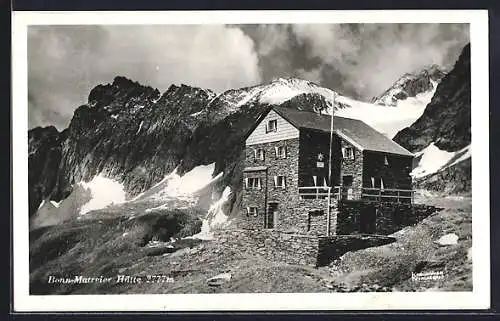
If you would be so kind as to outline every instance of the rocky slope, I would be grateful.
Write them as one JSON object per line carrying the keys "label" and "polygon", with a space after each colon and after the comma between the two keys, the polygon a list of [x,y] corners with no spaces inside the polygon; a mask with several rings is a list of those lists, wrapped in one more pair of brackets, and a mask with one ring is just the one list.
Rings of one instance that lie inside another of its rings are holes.
{"label": "rocky slope", "polygon": [[470,92],[471,88],[470,67],[470,45],[467,45],[463,50],[452,70],[441,80],[431,101],[420,118],[415,121],[411,126],[400,131],[393,139],[406,148],[411,151],[419,151],[434,142],[436,146],[442,150],[449,151],[456,151],[470,144],[471,134],[471,96]]}
{"label": "rocky slope", "polygon": [[443,169],[422,178],[416,179],[415,186],[416,188],[423,189],[430,191],[440,192],[446,194],[467,194],[471,192],[472,183],[471,178],[471,158],[468,158],[463,161],[448,167],[444,167]]}
{"label": "rocky slope", "polygon": [[416,183],[418,187],[450,193],[463,192],[470,192],[471,184],[470,150],[471,138],[471,96],[470,43],[462,51],[452,70],[441,80],[431,101],[426,107],[421,117],[416,120],[412,125],[398,132],[394,138],[394,140],[409,150],[417,154],[417,161],[427,156],[427,159],[436,163],[443,162],[440,166],[426,176],[417,175]]}
{"label": "rocky slope", "polygon": [[[179,86],[172,85],[165,93],[122,77],[116,77],[111,84],[99,85],[90,92],[87,103],[77,108],[69,126],[60,133],[54,127],[36,128],[29,131],[30,215],[35,213],[42,201],[51,200],[58,202],[70,195],[76,184],[89,181],[100,174],[122,183],[129,198],[150,188],[176,169],[179,176],[197,166],[215,163],[214,175],[223,173],[220,191],[227,185],[238,191],[241,178],[237,168],[244,143],[243,138],[257,118],[271,103],[277,105],[286,103],[289,107],[319,111],[326,109],[333,92],[310,82],[296,79],[279,79],[268,84],[232,90],[217,95],[212,91],[183,85]],[[336,108],[342,107],[339,102]]]}
{"label": "rocky slope", "polygon": [[[54,126],[44,127],[38,127],[29,131],[28,135],[29,143],[28,181],[30,201],[29,208],[30,215],[37,210],[42,199],[38,195],[50,195],[57,181],[57,172],[61,160],[62,150],[62,142],[66,133],[59,133]],[[34,196],[34,201],[31,200]]]}
{"label": "rocky slope", "polygon": [[[318,268],[301,265],[292,265],[270,260],[238,248],[228,249],[216,241],[198,241],[191,239],[182,239],[166,246],[144,246],[144,242],[154,237],[165,240],[172,236],[186,235],[199,228],[198,224],[187,215],[179,211],[155,212],[131,219],[114,218],[92,219],[68,222],[62,226],[49,226],[30,232],[30,295],[65,294],[92,294],[215,293],[269,293],[273,292],[306,293],[405,291],[472,291],[472,228],[471,199],[438,198],[419,200],[445,209],[430,216],[423,221],[393,234],[397,241],[387,245],[347,253],[331,265]],[[174,282],[119,283],[115,281],[107,283],[47,284],[48,276],[62,277],[80,276],[99,276],[115,278],[119,275],[141,276],[160,275],[174,277]],[[412,279],[412,273],[437,270],[445,272],[444,279],[417,282]],[[210,286],[206,280],[221,273],[231,273],[231,280],[219,286]],[[440,237],[448,233],[455,233],[458,237],[458,244],[443,246],[435,243]],[[172,228],[169,232],[157,227],[159,219],[165,219],[165,224]],[[184,223],[181,229],[178,222]]]}
{"label": "rocky slope", "polygon": [[[177,169],[176,174],[183,175],[198,166],[214,164],[213,176],[221,174],[221,178],[206,191],[207,202],[213,202],[213,193],[220,195],[226,187],[230,186],[230,211],[237,205],[241,181],[240,157],[244,146],[243,138],[260,114],[272,105],[277,105],[323,113],[332,113],[330,106],[335,95],[334,108],[337,115],[361,119],[391,137],[398,130],[411,124],[422,112],[433,92],[432,88],[425,92],[429,98],[422,99],[406,98],[402,104],[386,113],[387,106],[360,102],[308,81],[292,78],[280,78],[266,84],[229,90],[218,95],[209,90],[182,85],[173,85],[162,95],[158,90],[122,77],[116,77],[111,84],[99,85],[90,91],[87,103],[77,108],[68,127],[60,133],[53,127],[30,129],[29,183],[30,217],[36,212],[42,202],[51,200],[57,202],[68,198],[73,200],[71,205],[63,203],[60,210],[77,212],[83,201],[73,191],[79,191],[82,184],[98,177],[107,177],[122,185],[128,200],[156,185]],[[62,217],[72,217],[67,213],[58,213]],[[92,196],[84,195],[86,201]],[[435,80],[439,76],[428,76]]]}

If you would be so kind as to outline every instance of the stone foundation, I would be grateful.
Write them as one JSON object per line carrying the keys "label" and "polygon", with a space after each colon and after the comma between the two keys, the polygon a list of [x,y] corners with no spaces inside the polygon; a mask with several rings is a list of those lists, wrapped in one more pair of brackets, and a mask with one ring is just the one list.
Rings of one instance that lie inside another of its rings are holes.
{"label": "stone foundation", "polygon": [[221,246],[240,251],[244,253],[257,255],[273,261],[283,262],[291,264],[295,264],[315,266],[318,254],[318,236],[281,232],[273,230],[262,230],[238,229],[236,230],[223,230],[215,232],[215,238],[217,238]]}
{"label": "stone foundation", "polygon": [[307,265],[316,267],[326,265],[338,258],[347,252],[374,246],[378,246],[394,242],[395,238],[377,235],[341,235],[326,237],[282,232],[274,230],[256,230],[237,229],[233,230],[222,230],[215,232],[215,237],[222,247],[248,254],[254,254],[269,260],[291,264]]}

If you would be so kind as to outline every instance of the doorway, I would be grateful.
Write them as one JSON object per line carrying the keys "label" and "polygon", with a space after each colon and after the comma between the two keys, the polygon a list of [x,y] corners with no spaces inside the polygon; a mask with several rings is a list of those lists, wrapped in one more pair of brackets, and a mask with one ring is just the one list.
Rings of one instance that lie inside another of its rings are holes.
{"label": "doorway", "polygon": [[365,206],[361,208],[360,219],[360,233],[365,234],[372,234],[376,233],[376,208],[373,206]]}
{"label": "doorway", "polygon": [[277,211],[278,203],[274,202],[269,202],[268,205],[267,211],[266,215],[265,228],[269,229],[273,229],[277,225],[278,215]]}
{"label": "doorway", "polygon": [[353,176],[351,175],[344,175],[342,178],[342,198],[345,199],[352,199],[352,194]]}

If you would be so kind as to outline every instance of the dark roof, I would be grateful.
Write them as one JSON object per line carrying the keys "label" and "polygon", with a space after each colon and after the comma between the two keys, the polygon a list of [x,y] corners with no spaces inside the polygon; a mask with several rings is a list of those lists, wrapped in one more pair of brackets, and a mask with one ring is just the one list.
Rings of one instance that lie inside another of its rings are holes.
{"label": "dark roof", "polygon": [[[389,153],[409,156],[413,156],[413,154],[389,138],[360,120],[342,117],[334,116],[333,126],[334,131],[337,135],[351,143],[359,149]],[[322,115],[315,112],[297,110],[297,109],[282,107],[273,107],[274,110],[298,129],[303,128],[318,130],[329,133],[331,124],[331,115]]]}

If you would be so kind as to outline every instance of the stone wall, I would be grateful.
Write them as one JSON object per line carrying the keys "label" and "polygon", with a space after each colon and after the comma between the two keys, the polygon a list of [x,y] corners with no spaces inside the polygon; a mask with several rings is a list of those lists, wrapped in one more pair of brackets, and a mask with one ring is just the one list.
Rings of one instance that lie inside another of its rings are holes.
{"label": "stone wall", "polygon": [[[387,202],[351,201],[347,200],[342,200],[339,204],[337,219],[337,233],[342,235],[363,233],[387,235],[410,225],[414,225],[426,217],[440,209],[433,206],[422,204],[411,204]],[[370,226],[373,223],[373,227],[369,232],[362,227]],[[366,218],[367,215],[373,215],[373,219]]]}
{"label": "stone wall", "polygon": [[[299,146],[299,138],[281,142],[269,143],[267,148],[274,150],[275,146],[287,145],[287,159],[270,159],[268,165],[268,203],[277,203],[276,215],[277,221],[275,227],[278,230],[287,230],[296,226],[299,222],[299,218],[294,215],[294,210],[297,206],[298,198],[298,168]],[[274,187],[274,176],[284,175],[286,178],[286,188]]]}
{"label": "stone wall", "polygon": [[[300,222],[299,218],[294,215],[294,211],[298,204],[298,170],[299,138],[253,145],[246,147],[245,156],[245,168],[254,168],[258,167],[265,168],[257,171],[245,171],[243,174],[243,180],[249,177],[260,177],[262,181],[262,186],[260,190],[253,190],[245,188],[242,198],[241,216],[247,219],[241,220],[240,228],[264,228],[266,220],[267,204],[272,202],[277,203],[275,229],[282,230],[288,230],[306,222]],[[286,177],[286,188],[274,187],[274,176],[279,176],[282,175]],[[275,147],[286,146],[287,157],[283,159],[275,157]],[[264,149],[264,160],[255,160],[254,149]],[[258,216],[247,216],[247,207],[254,207],[258,207]]]}
{"label": "stone wall", "polygon": [[259,256],[271,261],[313,266],[323,266],[338,258],[347,252],[374,246],[378,246],[393,242],[395,239],[391,237],[364,235],[348,235],[324,237],[284,232],[272,230],[262,230],[237,229],[233,230],[219,230],[213,233],[223,251],[225,249],[238,252],[247,255],[252,255]]}
{"label": "stone wall", "polygon": [[359,150],[344,140],[341,140],[341,147],[349,147],[354,148],[354,159],[342,159],[342,163],[340,175],[340,184],[345,187],[344,176],[350,175],[353,177],[352,186],[352,197],[355,199],[360,199],[363,185],[363,167],[364,157],[363,152]]}
{"label": "stone wall", "polygon": [[[327,197],[322,199],[300,199],[298,205],[295,211],[295,216],[300,217],[300,223],[297,227],[297,232],[319,235],[326,235],[326,231],[328,210],[328,201]],[[336,230],[337,216],[337,200],[332,195],[331,204],[332,210],[330,215],[330,235],[334,235]],[[321,210],[321,213],[316,212]]]}
{"label": "stone wall", "polygon": [[[242,194],[241,218],[238,222],[238,227],[246,229],[264,229],[266,220],[267,204],[274,202],[278,204],[275,216],[276,220],[274,229],[281,231],[317,235],[326,235],[326,230],[328,207],[328,201],[326,197],[321,199],[301,199],[298,192],[299,180],[308,169],[312,171],[311,166],[304,165],[300,170],[298,158],[304,156],[304,152],[300,150],[301,156],[299,156],[299,139],[292,139],[284,141],[264,143],[247,146],[245,153],[245,168],[254,168],[243,173],[243,180],[250,177],[261,177],[262,185],[260,190],[245,189]],[[332,210],[330,220],[330,235],[334,235],[336,230],[337,214],[337,199],[332,195]],[[275,147],[285,145],[287,149],[287,159],[275,158]],[[274,183],[274,176],[286,175],[286,188],[275,188]],[[254,149],[263,149],[265,154],[264,160],[255,159]],[[258,216],[247,215],[247,207],[258,207]],[[318,138],[313,132],[307,139]],[[316,159],[309,160],[309,164],[316,163]],[[297,175],[299,170],[303,171],[301,175]],[[320,174],[313,171],[306,175],[314,173]],[[307,153],[317,155],[310,151]],[[301,135],[300,139],[305,140]]]}
{"label": "stone wall", "polygon": [[252,254],[263,257],[269,260],[294,264],[316,266],[318,253],[318,237],[313,235],[307,235],[283,232],[271,230],[251,230],[239,229],[237,230],[220,230],[216,232],[214,236],[222,247],[226,247],[232,250],[240,251],[241,253]]}

